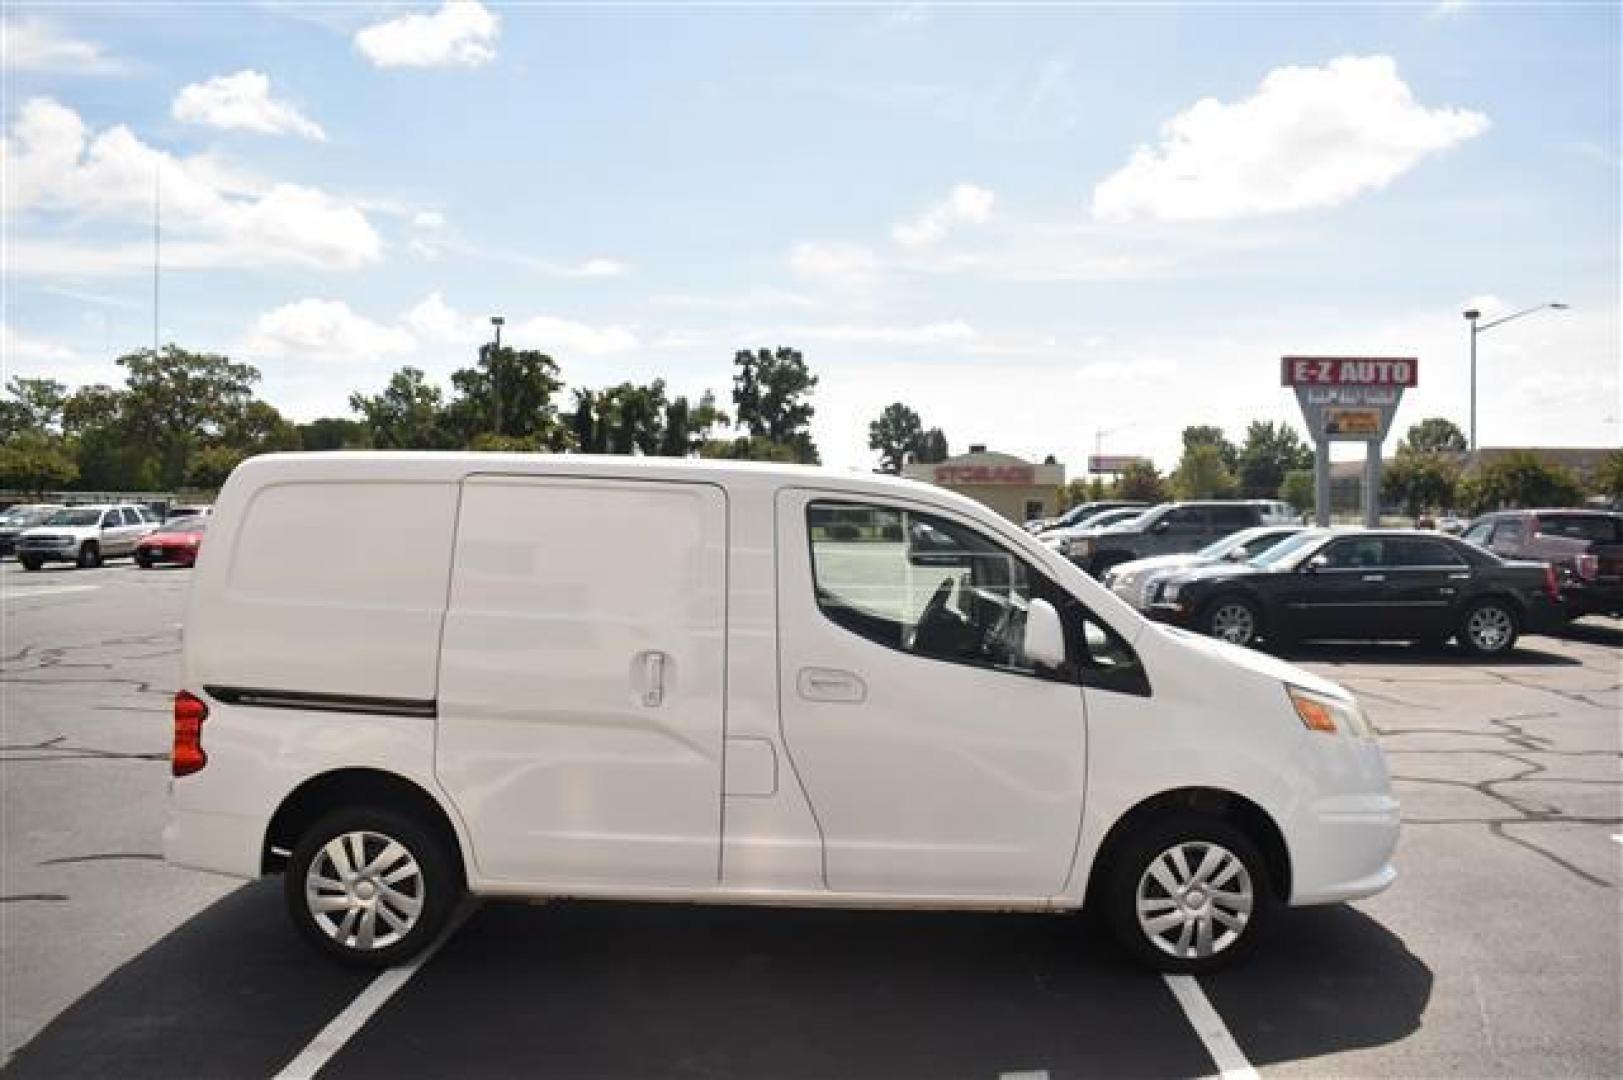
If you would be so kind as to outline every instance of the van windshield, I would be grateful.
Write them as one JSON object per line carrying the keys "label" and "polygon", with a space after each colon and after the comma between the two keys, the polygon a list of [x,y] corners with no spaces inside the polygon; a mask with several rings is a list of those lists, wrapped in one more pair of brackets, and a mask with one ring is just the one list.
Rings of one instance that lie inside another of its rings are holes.
{"label": "van windshield", "polygon": [[1308,531],[1296,535],[1252,557],[1248,561],[1251,565],[1270,568],[1287,568],[1330,535],[1322,531]]}

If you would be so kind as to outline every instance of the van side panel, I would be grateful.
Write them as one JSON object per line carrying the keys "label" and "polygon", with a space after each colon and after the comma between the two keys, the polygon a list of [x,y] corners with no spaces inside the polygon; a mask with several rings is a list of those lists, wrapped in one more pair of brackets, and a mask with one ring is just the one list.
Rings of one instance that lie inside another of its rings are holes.
{"label": "van side panel", "polygon": [[436,657],[448,576],[458,488],[453,483],[358,481],[272,483],[253,489],[236,513],[214,519],[228,528],[210,534],[196,581],[186,630],[187,676],[193,689],[210,686],[280,692],[391,698],[431,703],[436,694]]}
{"label": "van side panel", "polygon": [[476,476],[465,481],[441,656],[437,774],[469,829],[479,878],[493,887],[523,883],[544,892],[582,885],[715,888],[719,874],[727,593],[727,500],[722,489],[710,484]]}

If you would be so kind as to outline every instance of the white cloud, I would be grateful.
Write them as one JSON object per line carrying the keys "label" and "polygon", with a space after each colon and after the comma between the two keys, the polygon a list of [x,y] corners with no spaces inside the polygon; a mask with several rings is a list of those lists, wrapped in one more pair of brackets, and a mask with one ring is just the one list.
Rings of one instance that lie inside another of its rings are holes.
{"label": "white cloud", "polygon": [[1462,13],[1470,7],[1468,0],[1441,0],[1427,11],[1427,18],[1434,20],[1449,19]]}
{"label": "white cloud", "polygon": [[[344,301],[310,298],[287,304],[260,315],[242,339],[241,351],[248,356],[307,359],[366,360],[416,354],[435,346],[475,346],[490,339],[492,331],[488,316],[462,312],[448,304],[440,292],[431,292],[392,323],[381,323],[355,312]],[[503,342],[519,348],[537,348],[558,357],[606,355],[631,351],[640,345],[634,330],[619,326],[595,326],[550,315],[541,314],[508,319]]]}
{"label": "white cloud", "polygon": [[412,221],[413,225],[419,228],[436,230],[444,228],[447,224],[447,218],[441,211],[425,210],[414,214]]}
{"label": "white cloud", "polygon": [[80,74],[105,74],[120,70],[120,66],[106,55],[99,44],[70,37],[49,23],[36,19],[6,19],[0,32],[0,39],[5,43],[0,63],[7,71],[38,71]]}
{"label": "white cloud", "polygon": [[657,295],[650,298],[650,303],[660,306],[690,310],[737,311],[784,307],[807,308],[816,307],[816,301],[805,295],[777,288],[757,286],[732,294],[709,294],[687,293]]}
{"label": "white cloud", "polygon": [[[59,212],[77,217],[149,222],[153,213],[154,179],[161,176],[166,265],[185,265],[189,245],[196,265],[250,265],[263,262],[283,262],[330,269],[352,269],[380,258],[382,241],[359,207],[314,188],[284,182],[248,185],[205,157],[180,158],[145,144],[122,124],[94,134],[75,111],[45,97],[25,101],[0,146],[5,178],[0,204],[10,216],[13,244],[29,240],[18,219],[31,212]],[[121,269],[89,246],[84,272]],[[43,247],[73,248],[55,238]],[[14,265],[46,273],[19,260]],[[61,254],[53,260],[63,271]]]}
{"label": "white cloud", "polygon": [[955,186],[945,198],[931,205],[916,218],[892,227],[892,238],[903,247],[918,247],[936,242],[944,238],[953,227],[962,224],[981,224],[990,218],[995,201],[995,194],[989,190],[966,182]]}
{"label": "white cloud", "polygon": [[1322,67],[1283,67],[1267,73],[1253,96],[1232,105],[1205,98],[1163,124],[1160,146],[1139,146],[1126,166],[1097,184],[1092,209],[1096,218],[1120,221],[1148,218],[1177,221],[1216,220],[1276,214],[1339,205],[1365,192],[1382,188],[1427,157],[1485,132],[1490,122],[1484,114],[1456,108],[1431,109],[1418,104],[1389,56],[1341,57]]}
{"label": "white cloud", "polygon": [[371,360],[413,351],[417,344],[413,336],[401,328],[382,325],[356,313],[343,301],[304,299],[263,313],[257,318],[242,342],[241,350],[246,356],[351,361]]}
{"label": "white cloud", "polygon": [[857,288],[871,285],[878,277],[881,268],[880,259],[870,250],[855,244],[806,242],[797,244],[790,253],[789,262],[791,269],[798,274],[836,287]]}
{"label": "white cloud", "polygon": [[962,344],[977,337],[976,331],[968,324],[960,320],[913,325],[831,324],[791,328],[779,336],[841,344],[864,344],[909,346],[920,345]]}
{"label": "white cloud", "polygon": [[293,134],[319,141],[326,141],[326,134],[320,126],[306,117],[293,104],[271,98],[269,77],[254,70],[244,70],[183,87],[173,100],[171,111],[174,119],[224,130],[245,130],[268,134]]}
{"label": "white cloud", "polygon": [[361,29],[354,36],[355,47],[377,67],[477,67],[496,58],[495,44],[499,31],[499,18],[475,0],[449,0],[432,14],[409,14]]}
{"label": "white cloud", "polygon": [[28,337],[17,332],[8,324],[0,322],[0,357],[4,360],[6,368],[13,369],[17,362],[34,362],[66,360],[70,361],[76,359],[77,354],[70,348],[39,338]]}
{"label": "white cloud", "polygon": [[627,270],[626,264],[610,258],[597,257],[588,259],[565,270],[565,276],[586,277],[612,277],[623,276]]}

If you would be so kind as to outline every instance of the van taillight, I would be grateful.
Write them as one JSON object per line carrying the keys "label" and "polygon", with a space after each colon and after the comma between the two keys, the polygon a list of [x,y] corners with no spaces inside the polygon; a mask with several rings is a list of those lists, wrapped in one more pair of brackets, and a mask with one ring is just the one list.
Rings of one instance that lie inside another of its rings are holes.
{"label": "van taillight", "polygon": [[178,777],[189,775],[199,771],[207,764],[207,756],[201,744],[201,729],[208,715],[207,703],[183,689],[176,693],[174,700],[174,737],[172,755],[172,775]]}

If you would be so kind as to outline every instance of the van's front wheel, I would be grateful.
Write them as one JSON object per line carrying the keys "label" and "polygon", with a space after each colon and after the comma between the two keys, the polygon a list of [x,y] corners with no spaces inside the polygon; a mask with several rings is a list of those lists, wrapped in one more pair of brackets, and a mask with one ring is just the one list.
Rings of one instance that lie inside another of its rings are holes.
{"label": "van's front wheel", "polygon": [[1199,975],[1228,965],[1248,952],[1272,909],[1272,892],[1265,864],[1257,848],[1242,832],[1220,819],[1189,815],[1152,823],[1129,842],[1109,870],[1108,909],[1115,936],[1135,958],[1162,971]]}
{"label": "van's front wheel", "polygon": [[408,816],[390,810],[354,808],[328,814],[307,831],[292,850],[285,872],[285,897],[292,920],[306,940],[328,956],[350,966],[378,968],[404,963],[427,947],[442,930],[462,892],[462,883],[447,848],[433,833]]}

